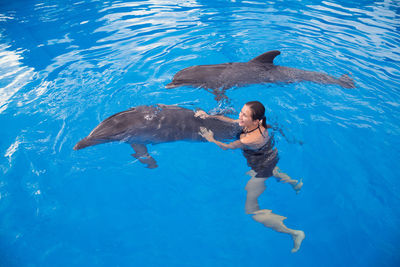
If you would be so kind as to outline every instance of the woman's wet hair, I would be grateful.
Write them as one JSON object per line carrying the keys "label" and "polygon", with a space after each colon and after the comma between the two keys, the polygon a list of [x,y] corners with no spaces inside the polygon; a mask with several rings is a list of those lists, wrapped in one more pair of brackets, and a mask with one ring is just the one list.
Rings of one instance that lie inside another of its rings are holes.
{"label": "woman's wet hair", "polygon": [[262,122],[262,126],[265,128],[267,128],[265,113],[265,108],[263,104],[261,102],[257,101],[251,101],[244,104],[247,106],[251,109],[252,113],[252,119],[255,120],[259,120]]}

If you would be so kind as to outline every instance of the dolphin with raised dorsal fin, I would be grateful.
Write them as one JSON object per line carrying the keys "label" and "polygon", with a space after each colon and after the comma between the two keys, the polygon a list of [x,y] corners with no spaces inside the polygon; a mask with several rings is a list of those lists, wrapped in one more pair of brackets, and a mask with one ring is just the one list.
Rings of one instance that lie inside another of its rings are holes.
{"label": "dolphin with raised dorsal fin", "polygon": [[186,68],[180,71],[174,75],[172,82],[166,85],[167,89],[183,86],[190,86],[208,89],[224,91],[229,88],[261,83],[291,83],[304,81],[308,81],[321,84],[336,84],[346,88],[355,88],[354,81],[346,74],[338,78],[322,73],[275,65],[273,63],[274,58],[280,54],[280,51],[274,50],[260,55],[247,62],[227,63],[211,65],[199,65]]}
{"label": "dolphin with raised dorsal fin", "polygon": [[188,141],[207,142],[199,133],[200,127],[204,127],[213,131],[216,139],[222,141],[236,139],[242,129],[237,123],[220,120],[217,116],[208,116],[204,118],[196,116],[194,111],[177,106],[169,106],[160,104],[156,106],[140,106],[112,115],[103,121],[86,137],[80,141],[74,146],[74,150],[79,150],[91,146],[104,143],[119,141],[130,144],[136,153],[131,155],[141,162],[147,165],[148,169],[157,167],[156,161],[149,155],[146,145],[185,140]]}

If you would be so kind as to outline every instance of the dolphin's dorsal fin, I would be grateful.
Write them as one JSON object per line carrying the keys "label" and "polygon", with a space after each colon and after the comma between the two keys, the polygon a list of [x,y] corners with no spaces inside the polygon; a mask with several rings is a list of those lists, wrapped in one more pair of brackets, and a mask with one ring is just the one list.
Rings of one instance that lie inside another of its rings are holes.
{"label": "dolphin's dorsal fin", "polygon": [[271,51],[267,52],[266,52],[256,57],[249,61],[256,63],[256,62],[266,64],[273,64],[273,62],[274,58],[280,54],[280,51],[276,50]]}

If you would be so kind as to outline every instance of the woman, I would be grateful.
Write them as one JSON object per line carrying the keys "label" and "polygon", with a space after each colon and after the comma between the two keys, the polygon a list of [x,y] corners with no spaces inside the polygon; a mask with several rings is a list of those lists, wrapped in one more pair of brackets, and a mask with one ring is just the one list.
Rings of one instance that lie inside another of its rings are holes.
{"label": "woman", "polygon": [[[215,140],[212,131],[204,128],[200,128],[200,134],[207,140],[216,144],[223,149],[242,149],[248,164],[252,169],[248,173],[251,177],[245,188],[247,192],[245,207],[246,213],[253,215],[253,219],[276,231],[289,234],[291,235],[294,241],[294,246],[291,252],[296,252],[300,247],[302,241],[305,237],[304,231],[298,230],[294,230],[286,227],[283,223],[285,217],[272,213],[272,211],[266,209],[260,210],[258,203],[258,197],[266,190],[265,182],[267,178],[273,176],[279,181],[290,184],[297,194],[303,185],[301,181],[293,180],[286,174],[281,172],[276,165],[279,159],[276,148],[273,148],[273,140],[269,137],[267,129],[270,128],[266,123],[265,108],[259,101],[251,101],[244,105],[239,115],[239,119],[235,120],[222,116],[213,116],[225,121],[237,123],[244,128],[238,140],[228,144]],[[211,116],[203,111],[197,111],[195,116],[205,118]]]}

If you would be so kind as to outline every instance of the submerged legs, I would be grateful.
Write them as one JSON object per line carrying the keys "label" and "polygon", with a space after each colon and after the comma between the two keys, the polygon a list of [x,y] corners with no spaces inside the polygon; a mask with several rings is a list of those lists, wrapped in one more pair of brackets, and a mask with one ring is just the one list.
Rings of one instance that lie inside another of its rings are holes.
{"label": "submerged legs", "polygon": [[256,221],[263,224],[265,226],[279,232],[290,234],[292,237],[294,242],[294,246],[291,252],[296,252],[298,251],[305,236],[304,232],[300,230],[294,230],[287,227],[283,224],[283,220],[287,218],[277,214],[273,214],[271,210],[265,209],[260,210],[258,202],[258,197],[264,192],[266,188],[265,184],[266,178],[255,178],[256,174],[252,169],[248,174],[252,177],[248,182],[245,188],[247,192],[245,207],[246,214],[253,214],[252,218]]}

